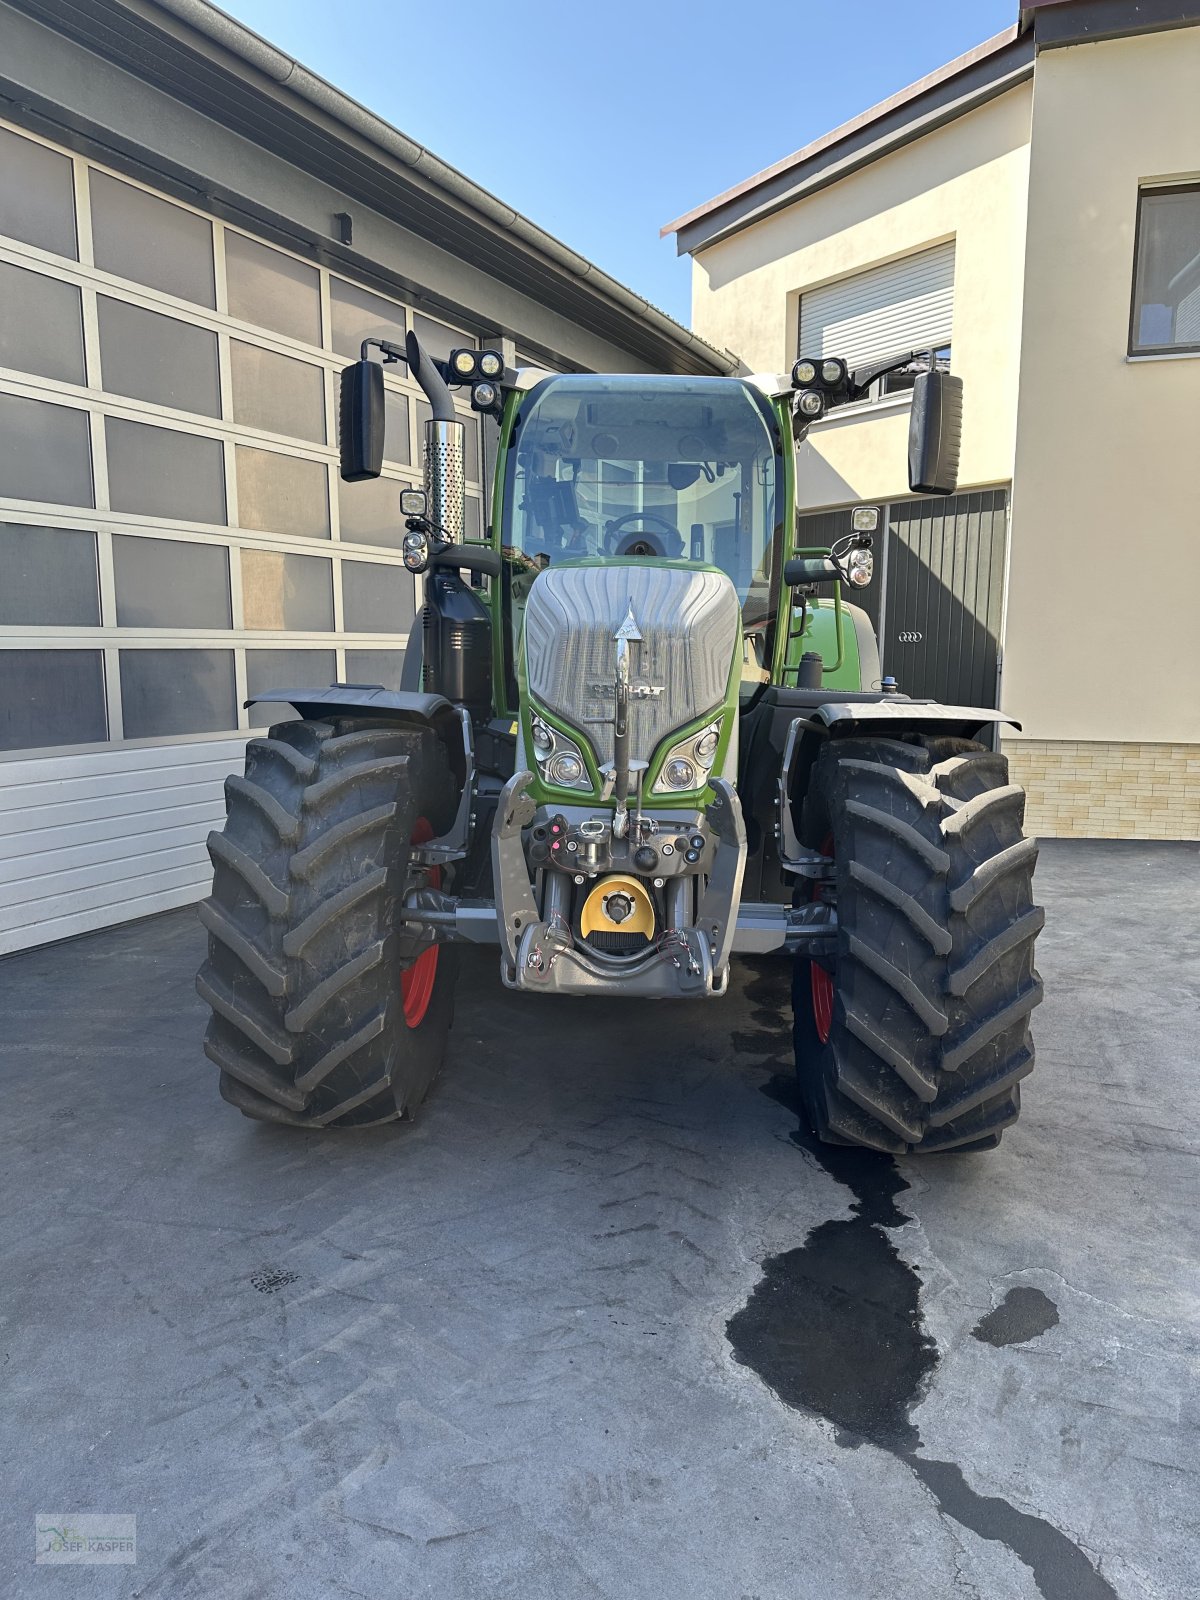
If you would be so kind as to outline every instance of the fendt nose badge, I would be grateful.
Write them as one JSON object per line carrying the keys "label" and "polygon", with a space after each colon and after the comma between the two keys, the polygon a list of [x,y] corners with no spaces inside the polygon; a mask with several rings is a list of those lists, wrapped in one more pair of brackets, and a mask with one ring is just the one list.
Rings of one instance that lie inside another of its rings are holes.
{"label": "fendt nose badge", "polygon": [[642,639],[642,634],[634,614],[631,597],[628,602],[627,614],[613,636],[617,643],[635,641],[639,643]]}

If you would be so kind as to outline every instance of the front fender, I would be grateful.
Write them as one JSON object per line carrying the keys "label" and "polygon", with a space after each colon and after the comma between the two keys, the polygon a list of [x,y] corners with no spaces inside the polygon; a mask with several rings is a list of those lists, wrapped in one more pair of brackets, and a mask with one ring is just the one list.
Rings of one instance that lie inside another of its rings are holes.
{"label": "front fender", "polygon": [[368,716],[408,723],[422,723],[432,727],[447,747],[453,767],[461,785],[467,781],[473,766],[468,720],[460,709],[440,694],[415,691],[393,691],[374,685],[335,684],[325,688],[282,688],[265,691],[248,699],[245,704],[279,703],[290,705],[306,720],[343,716]]}
{"label": "front fender", "polygon": [[810,855],[801,845],[796,830],[796,805],[804,794],[817,752],[825,739],[851,736],[857,732],[896,737],[909,733],[941,733],[975,740],[999,723],[1021,729],[1019,721],[996,709],[941,704],[895,696],[876,698],[865,695],[837,700],[821,700],[822,691],[793,691],[789,700],[797,710],[810,693],[809,703],[790,725],[777,784],[775,825],[781,863],[785,871],[797,872]]}
{"label": "front fender", "polygon": [[878,700],[840,700],[833,698],[813,707],[812,718],[821,722],[835,735],[866,727],[873,732],[889,733],[916,732],[937,732],[975,738],[988,727],[995,724],[1009,725],[1019,730],[1022,724],[1014,718],[996,709],[939,704],[889,696]]}

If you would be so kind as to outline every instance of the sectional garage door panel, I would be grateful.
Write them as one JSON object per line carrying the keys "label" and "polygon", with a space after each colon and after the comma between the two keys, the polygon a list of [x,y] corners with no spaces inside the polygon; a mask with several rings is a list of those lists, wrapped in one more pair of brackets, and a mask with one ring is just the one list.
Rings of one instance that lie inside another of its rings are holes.
{"label": "sectional garage door panel", "polygon": [[208,832],[224,822],[224,777],[243,769],[246,735],[201,740],[0,761],[0,955],[195,902],[208,892],[211,874],[205,843]]}
{"label": "sectional garage door panel", "polygon": [[799,354],[812,357],[837,355],[853,366],[918,349],[938,348],[952,343],[955,246],[950,242],[815,289],[801,296]]}
{"label": "sectional garage door panel", "polygon": [[[944,702],[994,707],[997,703],[1007,524],[1008,491],[999,487],[942,498],[913,499],[882,506],[881,529],[875,544],[875,580],[867,589],[842,596],[866,611],[879,637],[883,672],[896,677],[903,692]],[[851,507],[800,517],[796,544],[806,547],[826,547],[850,531]]]}
{"label": "sectional garage door panel", "polygon": [[992,707],[997,704],[999,639],[1001,626],[1008,496],[1005,490],[986,490],[938,500],[926,499],[889,506],[884,608],[885,669],[896,676],[904,692],[945,702]]}

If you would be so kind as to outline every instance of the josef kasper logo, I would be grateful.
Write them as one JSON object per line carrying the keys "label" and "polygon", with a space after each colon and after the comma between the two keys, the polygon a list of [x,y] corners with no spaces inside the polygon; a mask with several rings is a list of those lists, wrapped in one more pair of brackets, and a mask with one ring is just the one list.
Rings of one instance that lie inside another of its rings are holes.
{"label": "josef kasper logo", "polygon": [[35,1564],[136,1564],[136,1516],[132,1514],[94,1514],[38,1513],[35,1518]]}

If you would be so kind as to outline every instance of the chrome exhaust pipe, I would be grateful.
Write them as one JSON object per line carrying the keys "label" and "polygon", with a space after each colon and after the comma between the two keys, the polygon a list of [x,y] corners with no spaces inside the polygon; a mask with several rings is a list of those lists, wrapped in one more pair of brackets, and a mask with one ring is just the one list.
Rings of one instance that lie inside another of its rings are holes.
{"label": "chrome exhaust pipe", "polygon": [[465,427],[460,420],[447,421],[431,418],[425,425],[425,483],[431,520],[444,537],[455,543],[463,543],[465,522]]}

